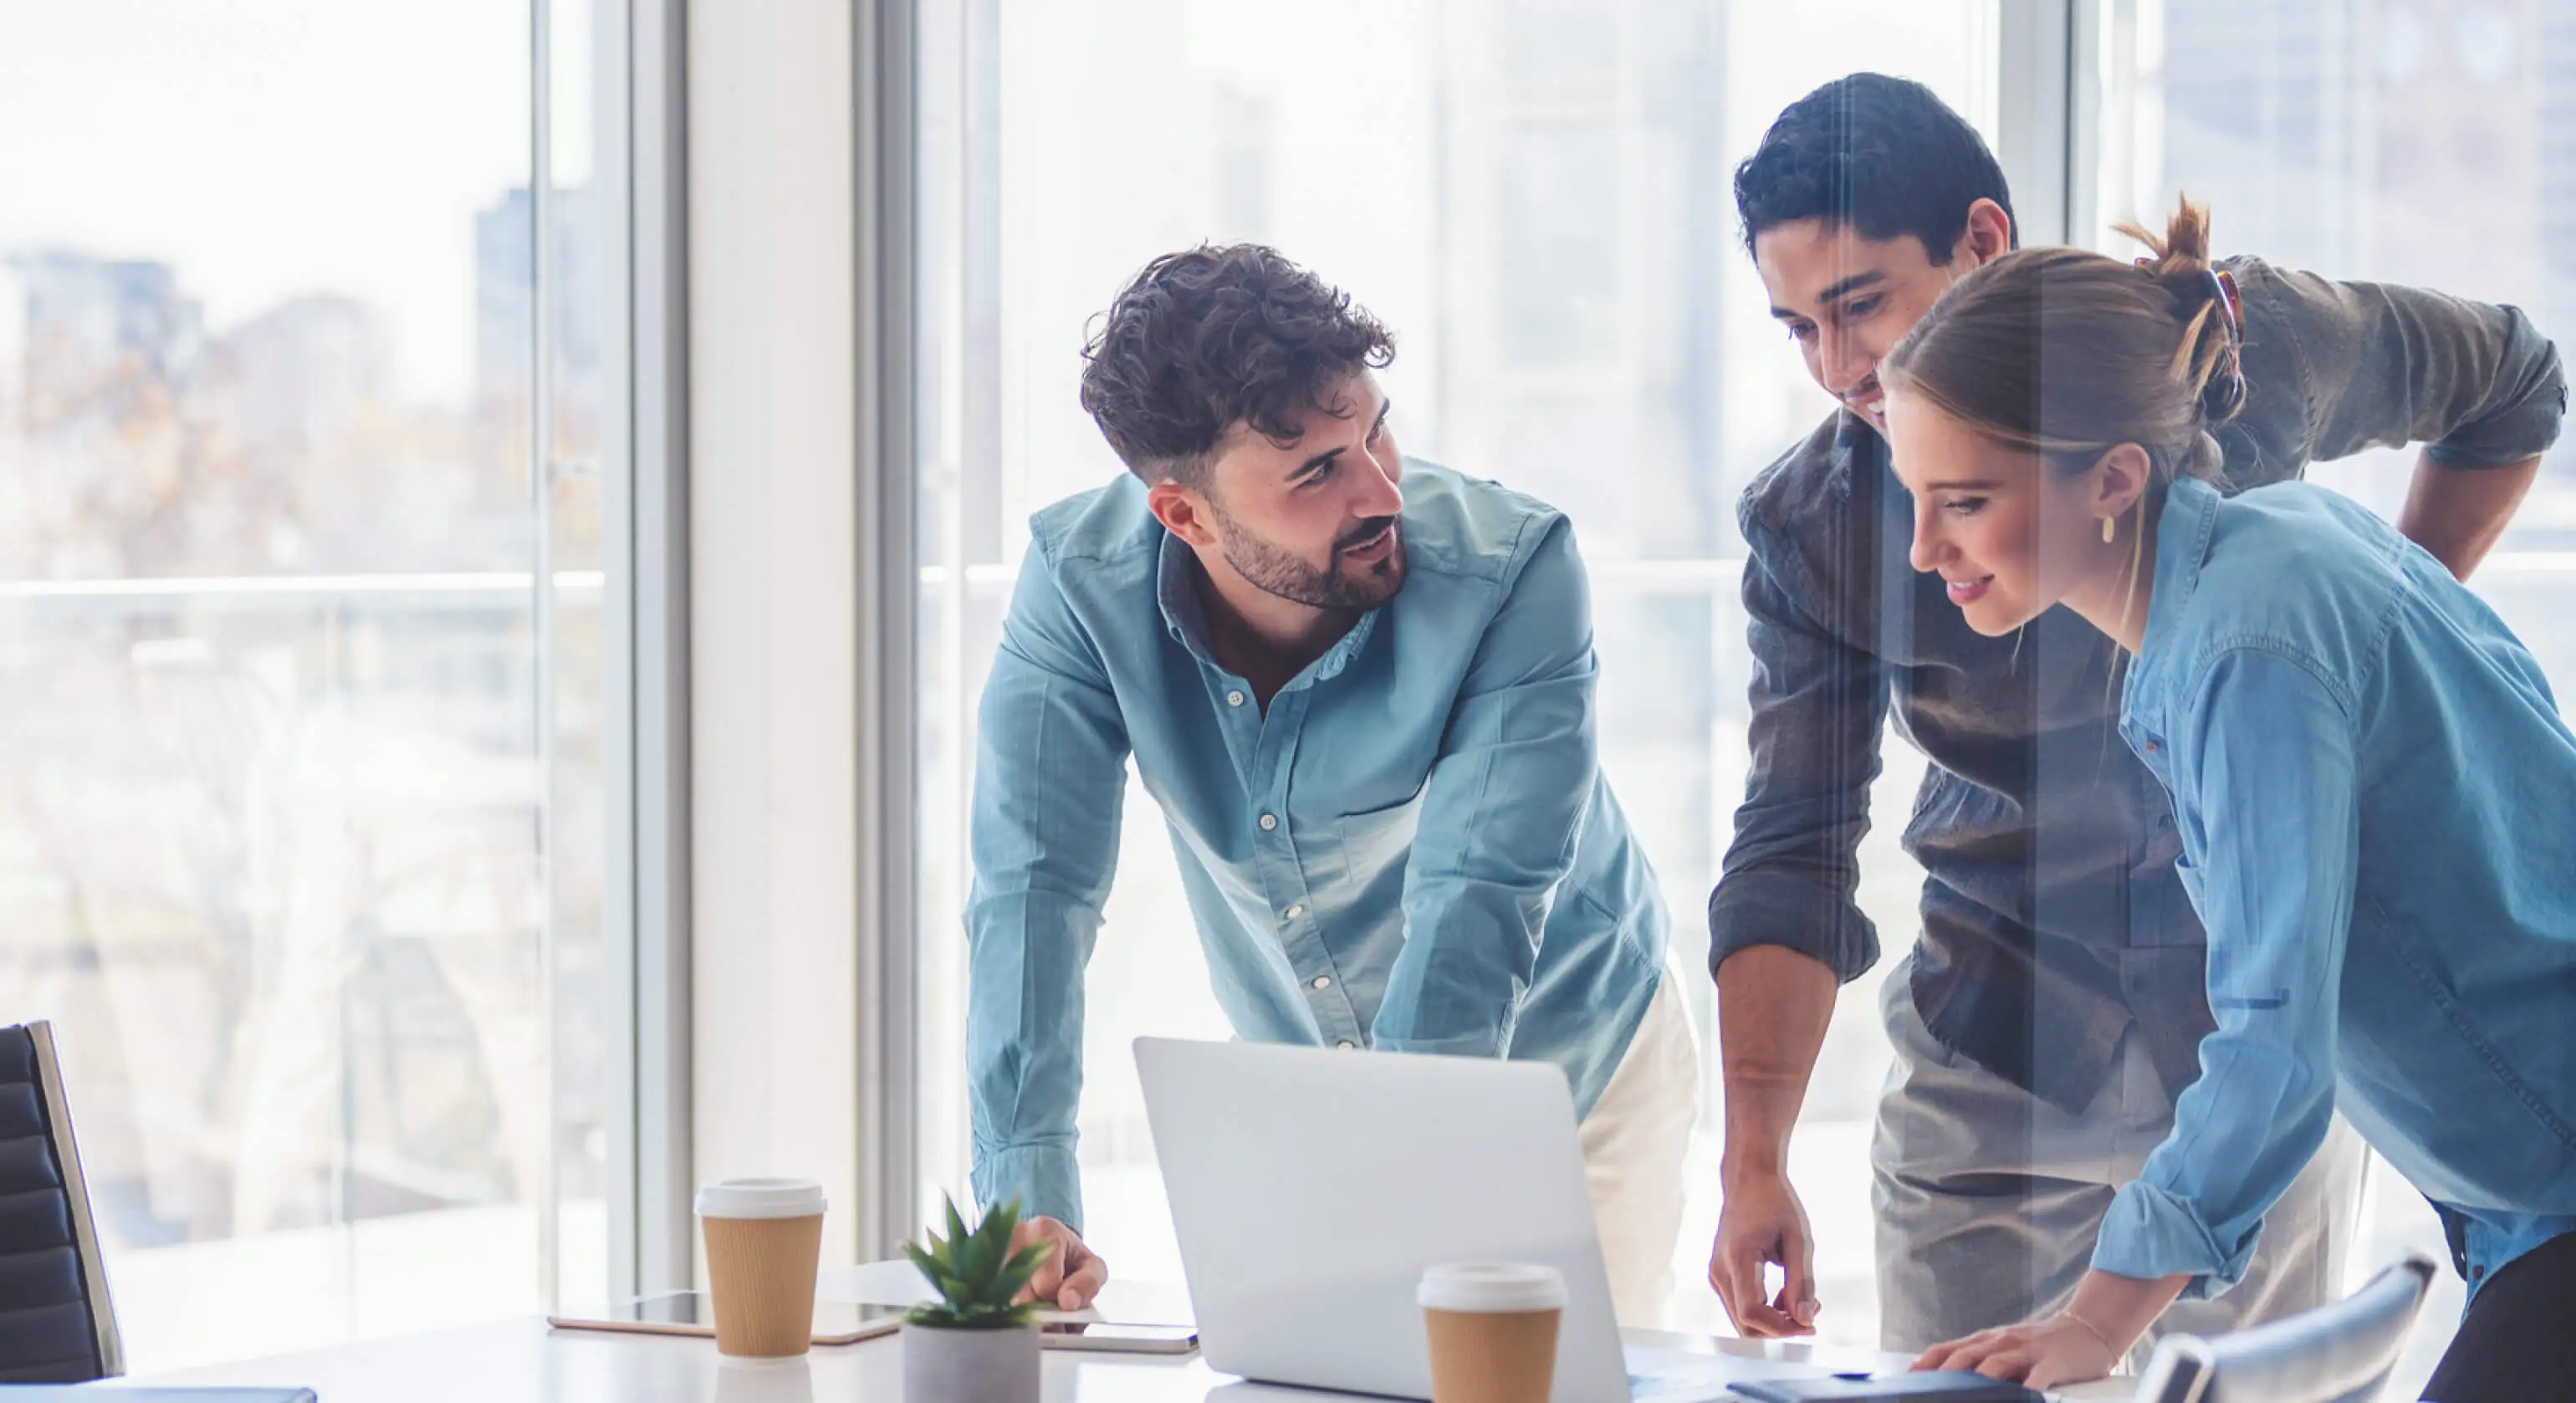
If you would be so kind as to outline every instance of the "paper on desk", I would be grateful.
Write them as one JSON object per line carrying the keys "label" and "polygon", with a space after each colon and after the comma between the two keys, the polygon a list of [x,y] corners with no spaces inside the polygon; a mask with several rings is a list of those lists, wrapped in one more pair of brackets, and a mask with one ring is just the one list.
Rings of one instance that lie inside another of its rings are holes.
{"label": "paper on desk", "polygon": [[[818,1278],[818,1299],[835,1302],[910,1307],[934,1302],[940,1298],[908,1260],[890,1260],[822,1270]],[[1125,1324],[1188,1325],[1196,1320],[1185,1289],[1162,1283],[1111,1280],[1093,1307],[1075,1312],[1041,1310],[1040,1320],[1084,1322],[1113,1321]]]}

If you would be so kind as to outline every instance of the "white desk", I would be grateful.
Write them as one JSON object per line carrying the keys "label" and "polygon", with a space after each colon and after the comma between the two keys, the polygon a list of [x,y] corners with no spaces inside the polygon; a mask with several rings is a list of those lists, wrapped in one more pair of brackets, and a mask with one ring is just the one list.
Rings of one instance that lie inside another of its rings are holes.
{"label": "white desk", "polygon": [[[303,1387],[315,1390],[324,1403],[797,1403],[902,1403],[900,1339],[814,1350],[803,1362],[745,1367],[722,1361],[708,1340],[552,1330],[532,1319],[336,1347],[307,1353],[131,1380],[151,1384]],[[1195,1357],[1171,1360],[1050,1350],[1044,1369],[1046,1403],[1266,1403],[1350,1397],[1246,1383],[1215,1372]],[[1652,1335],[1633,1339],[1682,1352],[1811,1361],[1837,1368],[1897,1367],[1904,1361],[1872,1352],[1804,1345]]]}
{"label": "white desk", "polygon": [[[901,1340],[893,1338],[813,1351],[801,1362],[753,1365],[722,1360],[711,1340],[552,1329],[533,1319],[339,1346],[280,1357],[127,1380],[142,1384],[283,1386],[313,1389],[324,1403],[902,1403]],[[1047,1351],[1044,1368],[1045,1403],[1262,1403],[1354,1397],[1243,1382],[1212,1370],[1200,1359]],[[1902,1369],[1908,1357],[1836,1346],[1630,1332],[1628,1339],[1659,1357],[1718,1356],[1810,1363],[1837,1370]],[[826,1300],[899,1301],[922,1288],[907,1262],[824,1268],[817,1293]],[[1190,1319],[1188,1293],[1178,1286],[1115,1279],[1101,1301],[1117,1318],[1145,1321]],[[2129,1381],[2108,1381],[2064,1394],[2069,1403],[2130,1398]]]}

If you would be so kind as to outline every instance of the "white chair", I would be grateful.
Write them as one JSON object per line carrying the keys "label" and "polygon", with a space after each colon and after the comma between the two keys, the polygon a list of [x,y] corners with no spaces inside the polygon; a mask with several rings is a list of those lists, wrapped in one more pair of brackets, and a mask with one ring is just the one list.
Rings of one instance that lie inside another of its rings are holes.
{"label": "white chair", "polygon": [[2157,1345],[2135,1396],[2135,1403],[2368,1403],[2382,1388],[2402,1352],[2437,1266],[2431,1257],[2417,1253],[2383,1270],[2352,1295],[2339,1302],[2212,1340],[2186,1335],[2168,1336]]}

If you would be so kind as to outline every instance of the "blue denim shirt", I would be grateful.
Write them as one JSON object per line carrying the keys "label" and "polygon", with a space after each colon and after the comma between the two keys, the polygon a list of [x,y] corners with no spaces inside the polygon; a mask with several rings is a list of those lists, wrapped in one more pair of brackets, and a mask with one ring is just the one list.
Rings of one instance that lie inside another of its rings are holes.
{"label": "blue denim shirt", "polygon": [[2106,1215],[2093,1264],[2128,1277],[2192,1274],[2196,1294],[2214,1294],[2242,1276],[2266,1212],[2314,1152],[2337,1107],[2391,1165],[2464,1227],[2472,1289],[2511,1258],[2576,1225],[2576,794],[2576,743],[2534,658],[2479,598],[2370,512],[2324,489],[2289,483],[2226,499],[2202,482],[2178,482],[2161,511],[2147,631],[2124,695],[2120,733],[2171,794],[2183,853],[2178,869],[2208,932],[2208,998],[2218,1026],[2200,1045],[2201,1077],[2178,1100],[2173,1131]]}
{"label": "blue denim shirt", "polygon": [[1563,514],[1512,491],[1412,460],[1402,481],[1407,584],[1277,693],[1264,716],[1248,682],[1215,662],[1198,603],[1196,558],[1155,521],[1133,477],[1039,513],[982,703],[973,814],[968,1057],[976,1198],[1081,1223],[1075,1148],[1085,973],[1114,869],[1128,757],[1166,819],[1219,1004],[1243,1038],[1270,1042],[1547,1060],[1564,1068],[1582,1113],[1606,1086],[1659,981],[1668,921],[1653,873],[1597,766],[1594,641],[1586,576]]}

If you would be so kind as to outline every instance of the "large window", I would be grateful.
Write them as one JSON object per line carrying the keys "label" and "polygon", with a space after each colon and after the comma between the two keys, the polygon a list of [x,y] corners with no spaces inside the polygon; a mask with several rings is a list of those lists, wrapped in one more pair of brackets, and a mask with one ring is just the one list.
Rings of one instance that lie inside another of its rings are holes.
{"label": "large window", "polygon": [[[1507,482],[1571,512],[1593,577],[1601,659],[1604,766],[1658,868],[1674,918],[1674,958],[1710,1055],[1703,1139],[1677,1258],[1676,1322],[1713,1328],[1723,1316],[1701,1279],[1716,1211],[1716,1085],[1703,909],[1743,786],[1746,667],[1733,502],[1748,479],[1828,411],[1778,330],[1737,236],[1728,175],[1783,106],[1818,83],[1858,67],[1916,76],[1997,137],[2000,21],[1994,0],[1760,4],[1522,0],[1486,5],[1321,0],[1286,11],[1211,0],[980,0],[924,16],[921,256],[923,285],[921,853],[925,1182],[962,1189],[966,1170],[962,1066],[964,841],[975,706],[1031,511],[1121,472],[1074,396],[1085,322],[1148,257],[1203,240],[1265,240],[1342,286],[1396,328],[1401,352],[1387,379],[1408,453]],[[1128,797],[1120,868],[1091,973],[1080,1153],[1092,1233],[1124,1275],[1180,1279],[1127,1044],[1138,1033],[1225,1037],[1156,807],[1139,789]],[[1888,1052],[1875,1018],[1875,976],[1844,995],[1796,1146],[1798,1179],[1819,1227],[1829,1336],[1876,1344],[1866,1140]],[[1920,875],[1897,849],[1892,821],[1869,840],[1865,902],[1899,950],[1914,927]],[[1920,759],[1891,739],[1879,812],[1901,816],[1920,775]]]}
{"label": "large window", "polygon": [[610,1121],[624,1057],[609,1039],[608,713],[618,694],[603,612],[602,510],[621,469],[606,450],[609,257],[623,226],[594,179],[595,73],[616,74],[621,28],[583,0],[411,3],[0,0],[0,401],[0,1021],[48,1017],[57,1030],[131,1366],[144,1370],[535,1309],[548,1282],[596,1297],[608,1284]]}

